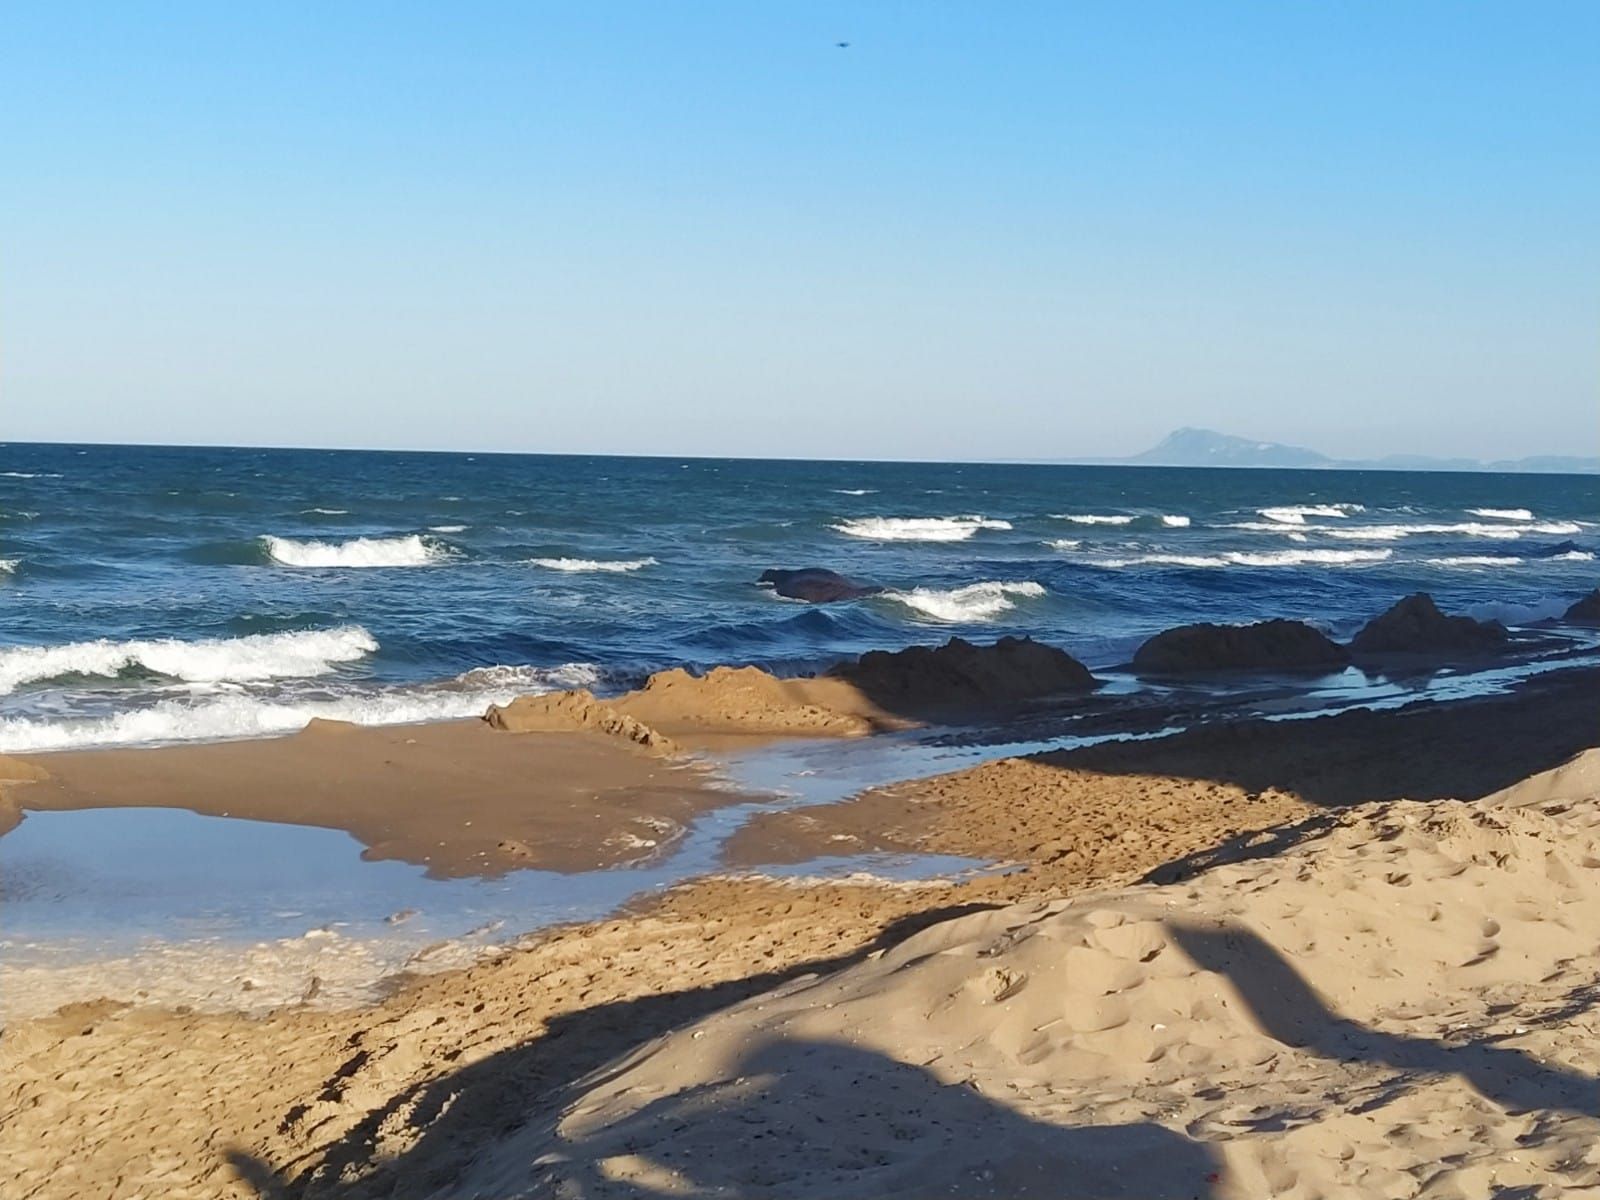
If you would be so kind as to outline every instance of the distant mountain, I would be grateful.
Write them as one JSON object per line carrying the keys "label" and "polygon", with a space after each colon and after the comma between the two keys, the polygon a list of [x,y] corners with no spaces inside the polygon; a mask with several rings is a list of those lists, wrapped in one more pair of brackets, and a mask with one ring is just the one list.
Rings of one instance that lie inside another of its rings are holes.
{"label": "distant mountain", "polygon": [[1130,464],[1177,466],[1278,467],[1322,467],[1334,465],[1328,457],[1310,449],[1277,443],[1257,441],[1198,428],[1182,428],[1170,434],[1154,447],[1125,461]]}
{"label": "distant mountain", "polygon": [[1227,467],[1474,471],[1521,473],[1600,473],[1600,457],[1543,455],[1511,460],[1488,461],[1399,454],[1371,460],[1337,460],[1309,448],[1254,440],[1203,429],[1186,427],[1175,431],[1151,449],[1118,461],[1128,465],[1203,467]]}

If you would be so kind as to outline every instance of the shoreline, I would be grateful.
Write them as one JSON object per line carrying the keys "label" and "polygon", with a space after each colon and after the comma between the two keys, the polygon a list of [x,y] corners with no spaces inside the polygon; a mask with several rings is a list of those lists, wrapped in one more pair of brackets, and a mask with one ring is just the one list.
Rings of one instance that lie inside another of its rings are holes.
{"label": "shoreline", "polygon": [[[425,1196],[508,1145],[499,1131],[509,1111],[525,1129],[553,1129],[587,1074],[729,1004],[856,963],[868,963],[916,931],[1005,905],[1048,902],[1279,854],[1357,825],[1372,805],[1333,803],[1400,769],[1400,779],[1472,780],[1473,763],[1495,765],[1494,745],[1520,744],[1515,769],[1560,755],[1571,742],[1593,741],[1594,671],[1484,700],[1251,726],[1221,723],[1160,741],[993,762],[921,782],[920,829],[906,841],[1012,859],[1010,872],[912,889],[851,880],[782,882],[733,874],[701,878],[635,901],[610,919],[549,929],[461,971],[397,981],[390,997],[370,1006],[324,1010],[296,1004],[256,1017],[123,1005],[114,998],[16,1024],[0,1039],[11,1180],[46,1196],[100,1190],[113,1178],[154,1183],[150,1162],[183,1163],[185,1172],[166,1192],[239,1197],[313,1194]],[[1293,787],[1225,774],[1200,761],[1207,743]],[[891,786],[835,807],[907,800]],[[1352,758],[1341,722],[1375,748],[1366,758]],[[71,1087],[91,1089],[98,1117],[73,1102]],[[832,813],[811,809],[826,825],[825,839],[841,831]],[[1463,761],[1461,745],[1487,741],[1480,755]],[[282,1065],[267,1077],[253,1067],[265,1056]],[[416,1120],[393,1119],[419,1103],[426,1114]]]}

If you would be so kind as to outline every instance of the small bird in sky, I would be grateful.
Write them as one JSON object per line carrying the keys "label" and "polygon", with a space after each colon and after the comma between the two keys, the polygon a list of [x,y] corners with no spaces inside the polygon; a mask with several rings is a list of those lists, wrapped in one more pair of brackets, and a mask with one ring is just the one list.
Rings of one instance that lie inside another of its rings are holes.
{"label": "small bird in sky", "polygon": [[847,41],[840,41],[836,43],[836,47],[842,49],[850,47],[851,43]]}

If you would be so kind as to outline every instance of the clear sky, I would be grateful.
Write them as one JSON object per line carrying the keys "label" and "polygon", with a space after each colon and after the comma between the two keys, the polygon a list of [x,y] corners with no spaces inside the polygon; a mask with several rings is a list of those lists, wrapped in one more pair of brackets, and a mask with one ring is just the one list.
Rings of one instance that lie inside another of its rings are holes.
{"label": "clear sky", "polygon": [[1186,423],[1309,445],[1340,456],[1406,451],[1487,456],[1600,452],[1600,4],[1587,2],[1157,3],[725,3],[137,4],[0,6],[0,437],[38,439],[846,457],[1035,458],[1132,453]]}

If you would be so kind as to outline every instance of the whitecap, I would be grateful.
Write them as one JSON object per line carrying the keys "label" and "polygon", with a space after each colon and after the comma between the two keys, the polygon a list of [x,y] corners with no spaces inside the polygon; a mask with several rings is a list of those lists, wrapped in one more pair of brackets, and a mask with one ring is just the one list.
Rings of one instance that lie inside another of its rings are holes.
{"label": "whitecap", "polygon": [[609,572],[616,573],[636,571],[649,566],[656,565],[657,560],[652,557],[630,560],[594,560],[574,558],[535,558],[526,560],[529,564],[552,570],[567,572]]}
{"label": "whitecap", "polygon": [[1364,506],[1358,504],[1340,503],[1269,507],[1257,510],[1259,514],[1271,521],[1287,524],[1304,525],[1306,516],[1313,516],[1325,518],[1344,518],[1353,512],[1364,511]]}
{"label": "whitecap", "polygon": [[306,514],[335,515],[347,515],[350,510],[339,508],[314,507],[300,511]]}
{"label": "whitecap", "polygon": [[863,489],[830,489],[836,494],[855,496],[860,496],[877,493],[878,489],[861,488]]}
{"label": "whitecap", "polygon": [[1461,555],[1424,559],[1427,565],[1446,567],[1503,566],[1518,565],[1525,561],[1522,557],[1502,555]]}
{"label": "whitecap", "polygon": [[870,517],[844,520],[830,527],[851,537],[882,541],[914,541],[949,542],[966,540],[980,530],[1011,530],[1010,522],[975,516],[955,516],[927,518]]}
{"label": "whitecap", "polygon": [[25,479],[46,478],[61,478],[62,474],[51,472],[0,471],[0,477]]}
{"label": "whitecap", "polygon": [[1130,524],[1135,518],[1131,515],[1117,514],[1108,515],[1090,514],[1052,514],[1053,519],[1059,519],[1085,525],[1108,525],[1117,526]]}
{"label": "whitecap", "polygon": [[1210,555],[1149,554],[1128,558],[1100,560],[1096,565],[1118,568],[1139,565],[1174,565],[1194,567],[1221,567],[1236,566],[1269,567],[1313,565],[1346,566],[1386,561],[1394,551],[1387,549],[1375,550],[1287,549],[1268,552],[1232,552]]}
{"label": "whitecap", "polygon": [[306,568],[365,568],[422,566],[447,558],[453,553],[448,547],[419,534],[386,538],[358,538],[343,542],[302,540],[266,535],[261,539],[270,557],[281,565]]}
{"label": "whitecap", "polygon": [[9,694],[22,685],[68,675],[114,677],[127,669],[140,668],[161,676],[196,683],[240,682],[321,675],[331,671],[336,663],[353,661],[378,650],[378,643],[365,628],[353,625],[326,630],[313,630],[187,641],[171,639],[113,641],[105,639],[48,646],[16,646],[0,649],[0,694]]}
{"label": "whitecap", "polygon": [[1054,550],[1067,550],[1079,548],[1082,544],[1081,540],[1075,539],[1054,539],[1043,543]]}
{"label": "whitecap", "polygon": [[259,696],[237,692],[197,699],[169,699],[144,707],[101,717],[57,718],[13,718],[0,720],[0,752],[33,752],[80,748],[266,737],[298,731],[313,719],[339,720],[364,725],[396,725],[469,718],[480,715],[489,704],[505,704],[519,695],[592,684],[599,676],[590,664],[568,664],[552,668],[514,667],[476,669],[444,684],[397,688],[316,699]]}
{"label": "whitecap", "polygon": [[1531,510],[1523,508],[1509,509],[1487,508],[1471,508],[1466,510],[1471,515],[1494,519],[1524,521],[1529,521],[1533,519],[1533,514]]}
{"label": "whitecap", "polygon": [[1191,526],[1191,518],[1185,515],[1169,514],[1163,514],[1161,517],[1162,524],[1167,527],[1180,528]]}
{"label": "whitecap", "polygon": [[21,560],[11,558],[0,559],[0,573],[10,574],[15,572]]}
{"label": "whitecap", "polygon": [[456,524],[458,525],[438,525],[429,527],[430,532],[451,534],[464,532],[469,526]]}
{"label": "whitecap", "polygon": [[1043,586],[1033,581],[986,581],[946,590],[922,587],[885,593],[886,597],[905,605],[923,616],[942,622],[957,623],[987,620],[1015,608],[1013,597],[1038,598],[1046,594]]}

